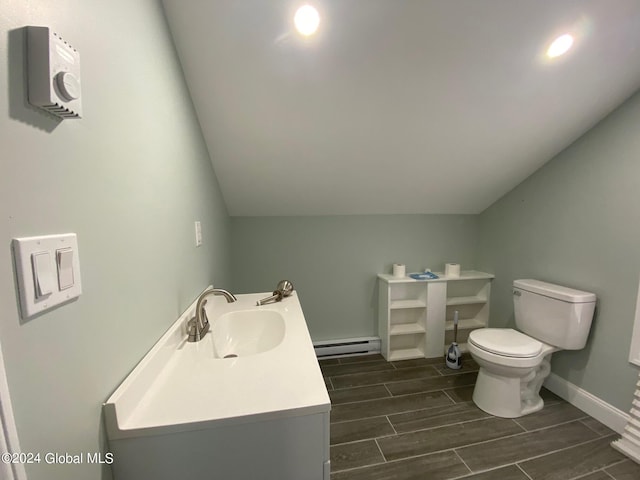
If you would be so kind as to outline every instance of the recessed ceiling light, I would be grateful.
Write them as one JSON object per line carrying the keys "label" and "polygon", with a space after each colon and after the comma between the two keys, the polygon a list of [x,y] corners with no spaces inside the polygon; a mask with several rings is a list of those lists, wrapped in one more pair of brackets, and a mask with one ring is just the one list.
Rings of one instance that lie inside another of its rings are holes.
{"label": "recessed ceiling light", "polygon": [[563,34],[554,40],[550,46],[547,51],[547,56],[550,58],[554,58],[562,55],[568,51],[571,47],[574,41],[573,37],[569,34]]}
{"label": "recessed ceiling light", "polygon": [[304,5],[298,8],[294,16],[294,23],[296,28],[301,35],[307,36],[311,35],[317,31],[320,21],[320,17],[317,9],[309,5]]}

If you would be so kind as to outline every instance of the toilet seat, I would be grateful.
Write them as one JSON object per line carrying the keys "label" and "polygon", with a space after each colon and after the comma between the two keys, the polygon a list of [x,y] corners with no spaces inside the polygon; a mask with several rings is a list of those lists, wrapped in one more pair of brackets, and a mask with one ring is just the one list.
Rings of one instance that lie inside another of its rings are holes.
{"label": "toilet seat", "polygon": [[472,331],[469,336],[468,341],[478,348],[493,354],[507,357],[518,358],[533,358],[538,356],[543,350],[544,344],[524,334],[513,329],[501,328],[485,328]]}

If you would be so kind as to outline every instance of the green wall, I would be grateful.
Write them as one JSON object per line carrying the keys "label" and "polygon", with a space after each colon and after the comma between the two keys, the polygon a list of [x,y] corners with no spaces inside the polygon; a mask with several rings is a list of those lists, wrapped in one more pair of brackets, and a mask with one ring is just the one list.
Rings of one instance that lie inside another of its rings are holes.
{"label": "green wall", "polygon": [[392,263],[405,263],[409,271],[418,271],[426,267],[441,271],[447,262],[458,262],[466,269],[473,269],[477,236],[478,218],[474,215],[355,215],[351,216],[285,217],[231,217],[233,281],[232,288],[240,293],[272,290],[280,279],[291,279],[300,297],[313,341],[377,335],[377,273],[391,273]]}
{"label": "green wall", "polygon": [[629,409],[638,371],[627,362],[633,323],[640,265],[640,94],[636,94],[593,129],[480,215],[477,263],[479,268],[496,274],[492,289],[491,326],[513,325],[513,311],[510,287],[512,280],[520,278],[534,278],[594,292],[598,296],[597,312],[586,348],[581,351],[555,353],[552,362],[552,372],[624,411]]}
{"label": "green wall", "polygon": [[[0,230],[3,249],[0,258],[0,338],[22,451],[27,452],[85,453],[106,451],[101,414],[102,403],[179,315],[209,283],[229,283],[229,220],[159,3],[155,0],[69,0],[64,2],[3,0],[0,9],[0,170]],[[24,322],[19,316],[10,246],[12,237],[77,232],[84,292],[78,300]],[[26,104],[24,25],[49,25],[81,53],[84,119],[60,121]],[[110,470],[99,465],[48,465],[44,463],[26,466],[29,480],[93,480],[110,478]],[[202,220],[204,245],[196,249],[194,243],[194,220]]]}

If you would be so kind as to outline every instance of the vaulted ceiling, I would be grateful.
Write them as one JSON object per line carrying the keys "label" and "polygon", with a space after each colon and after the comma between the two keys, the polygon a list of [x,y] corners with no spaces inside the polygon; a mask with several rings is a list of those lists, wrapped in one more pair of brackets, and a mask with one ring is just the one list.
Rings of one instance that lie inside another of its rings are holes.
{"label": "vaulted ceiling", "polygon": [[[166,14],[207,146],[231,216],[415,213],[479,213],[560,152],[640,88],[640,0],[349,0],[164,0]],[[317,8],[322,19],[317,34],[304,38],[295,31],[292,20],[296,8],[306,2]],[[575,37],[573,48],[564,56],[551,60],[544,53],[553,39],[566,32]]]}

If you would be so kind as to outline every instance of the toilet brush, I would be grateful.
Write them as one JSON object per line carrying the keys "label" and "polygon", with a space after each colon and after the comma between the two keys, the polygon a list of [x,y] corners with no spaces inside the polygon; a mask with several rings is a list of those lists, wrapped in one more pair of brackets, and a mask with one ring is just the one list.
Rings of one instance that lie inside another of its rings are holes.
{"label": "toilet brush", "polygon": [[454,340],[448,349],[445,358],[446,366],[451,369],[460,369],[462,365],[461,364],[461,353],[457,343],[458,321],[458,313],[457,309],[454,313]]}

